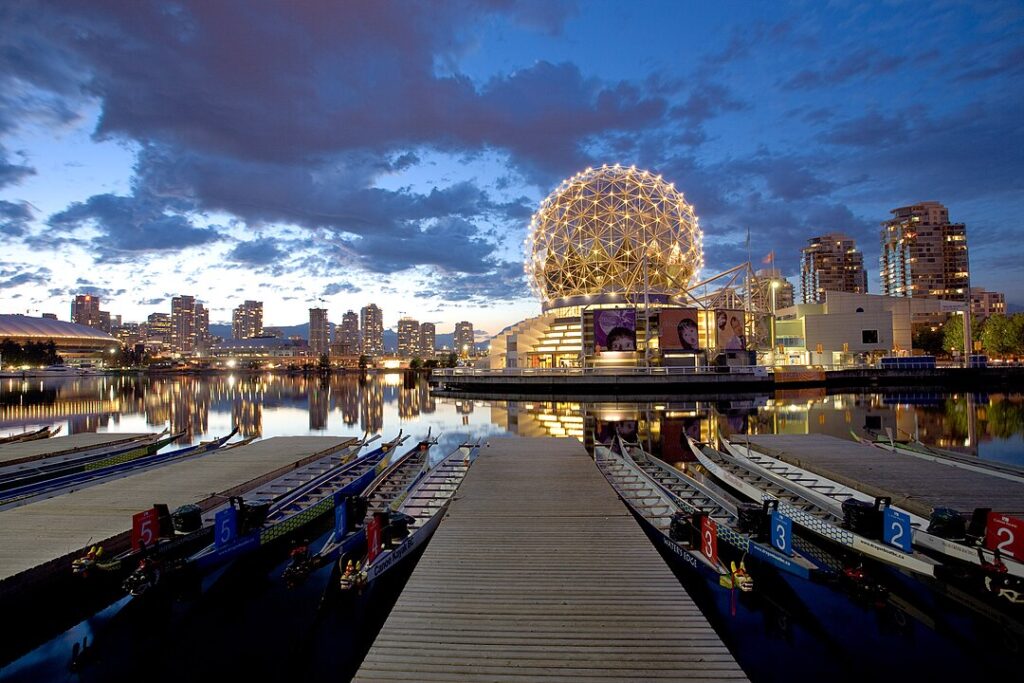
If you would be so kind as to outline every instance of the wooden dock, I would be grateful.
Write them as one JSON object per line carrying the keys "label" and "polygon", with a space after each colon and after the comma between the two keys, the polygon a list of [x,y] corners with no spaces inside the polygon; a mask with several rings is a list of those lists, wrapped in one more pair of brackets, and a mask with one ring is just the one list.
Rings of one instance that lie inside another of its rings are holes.
{"label": "wooden dock", "polygon": [[[1024,484],[990,475],[887,451],[830,436],[813,435],[758,435],[749,437],[749,442],[755,449],[875,496],[889,496],[896,505],[927,518],[935,507],[950,507],[969,514],[977,507],[989,507],[998,512],[1015,515],[1024,514]],[[748,437],[735,436],[733,442],[743,445]]]}
{"label": "wooden dock", "polygon": [[123,443],[146,436],[144,433],[84,433],[73,435],[42,439],[20,443],[15,443],[0,445],[0,465],[16,461],[49,457],[68,454],[79,450]]}
{"label": "wooden dock", "polygon": [[360,681],[477,681],[746,680],[744,673],[581,445],[576,440],[544,438],[494,438],[470,469],[448,514],[429,545],[354,679]]}
{"label": "wooden dock", "polygon": [[131,527],[132,515],[160,503],[167,503],[171,510],[183,504],[206,502],[212,505],[255,485],[315,458],[327,455],[356,441],[348,437],[277,437],[221,452],[215,452],[196,460],[187,460],[104,483],[64,495],[0,512],[0,596],[4,593],[6,580],[19,574],[67,557],[92,543],[110,542],[116,538],[126,539]]}

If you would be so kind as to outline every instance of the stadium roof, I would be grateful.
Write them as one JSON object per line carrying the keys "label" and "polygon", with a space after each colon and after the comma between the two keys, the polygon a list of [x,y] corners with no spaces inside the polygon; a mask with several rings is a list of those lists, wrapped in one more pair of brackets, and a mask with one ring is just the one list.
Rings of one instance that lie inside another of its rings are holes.
{"label": "stadium roof", "polygon": [[107,348],[114,344],[120,344],[119,340],[100,330],[91,327],[57,320],[9,314],[0,314],[0,339],[11,339],[20,343],[54,341],[58,348],[71,347]]}

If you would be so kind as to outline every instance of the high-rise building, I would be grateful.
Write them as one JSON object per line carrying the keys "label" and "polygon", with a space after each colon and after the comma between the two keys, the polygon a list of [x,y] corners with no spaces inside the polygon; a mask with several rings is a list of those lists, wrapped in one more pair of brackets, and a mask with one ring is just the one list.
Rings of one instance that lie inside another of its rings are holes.
{"label": "high-rise building", "polygon": [[825,291],[834,291],[864,294],[868,292],[867,277],[863,262],[863,254],[857,250],[853,239],[841,233],[830,233],[824,235],[810,238],[807,246],[801,250],[801,291],[802,303],[823,303],[825,299],[824,295]]}
{"label": "high-rise building", "polygon": [[194,351],[200,355],[204,355],[208,352],[210,339],[209,324],[209,312],[202,303],[197,302],[194,309],[195,323],[195,346]]}
{"label": "high-rise building", "polygon": [[779,269],[771,268],[769,269],[762,269],[757,272],[758,277],[769,280],[768,286],[772,289],[769,292],[769,304],[774,306],[774,311],[793,306],[795,302],[794,297],[794,286],[784,277]]}
{"label": "high-rise building", "polygon": [[369,356],[382,356],[384,352],[383,329],[382,311],[374,304],[369,304],[361,309],[360,318],[361,316],[362,353]]}
{"label": "high-rise building", "polygon": [[57,320],[58,319],[56,314],[52,313],[42,313],[42,318],[45,319]]}
{"label": "high-rise building", "polygon": [[471,322],[465,321],[456,323],[454,331],[454,345],[457,352],[462,355],[473,355],[475,350],[475,343],[473,326]]}
{"label": "high-rise building", "polygon": [[338,352],[344,355],[354,355],[360,352],[359,316],[354,311],[350,310],[342,315],[342,323],[338,325],[335,331],[335,338]]}
{"label": "high-rise building", "polygon": [[195,300],[193,296],[182,295],[172,298],[171,315],[171,346],[174,351],[183,354],[192,354],[195,350],[196,337],[195,318]]}
{"label": "high-rise building", "polygon": [[419,335],[420,327],[419,322],[408,317],[402,317],[398,323],[397,335],[398,353],[400,357],[413,357],[418,355],[420,343]]}
{"label": "high-rise building", "polygon": [[258,337],[263,335],[263,302],[248,300],[233,310],[232,325],[232,337],[236,339],[244,339]]}
{"label": "high-rise building", "polygon": [[144,331],[145,340],[154,344],[159,344],[161,347],[168,348],[171,342],[172,333],[171,316],[166,313],[153,313],[148,316]]}
{"label": "high-rise building", "polygon": [[419,340],[419,351],[421,356],[426,359],[433,358],[436,346],[436,329],[434,323],[425,322],[420,325]]}
{"label": "high-rise building", "polygon": [[1006,315],[1006,306],[1004,294],[1000,292],[988,291],[983,288],[973,286],[970,290],[972,316],[977,320],[983,320],[994,314]]}
{"label": "high-rise building", "polygon": [[99,329],[101,324],[100,297],[86,294],[88,295],[77,295],[73,301],[71,307],[71,322],[92,327]]}
{"label": "high-rise building", "polygon": [[[969,263],[965,223],[950,224],[947,208],[938,202],[929,201],[892,210],[893,218],[882,223],[881,238],[880,272],[883,293],[890,296],[936,299],[966,303],[969,289]],[[943,323],[946,314],[914,314],[914,325]]]}
{"label": "high-rise building", "polygon": [[316,358],[329,353],[330,331],[330,324],[328,321],[328,313],[326,309],[316,308],[309,308],[309,346],[311,355]]}

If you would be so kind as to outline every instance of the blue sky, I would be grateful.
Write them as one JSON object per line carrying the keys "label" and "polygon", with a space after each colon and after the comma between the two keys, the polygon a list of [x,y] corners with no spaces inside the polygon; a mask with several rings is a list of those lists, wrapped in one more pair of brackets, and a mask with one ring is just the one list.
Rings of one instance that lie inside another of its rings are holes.
{"label": "blue sky", "polygon": [[588,165],[620,162],[652,169],[674,183],[695,206],[705,232],[706,274],[746,260],[745,233],[750,229],[755,259],[774,248],[778,266],[793,277],[806,237],[835,229],[852,235],[865,253],[871,291],[877,292],[878,225],[894,207],[931,199],[947,204],[952,219],[967,223],[974,285],[1005,291],[1010,302],[1024,305],[1024,225],[1024,5],[1018,2],[720,3],[674,2],[521,2],[488,0],[436,3],[230,0],[166,2],[12,1],[0,8],[0,311],[57,313],[65,319],[74,293],[103,295],[106,309],[131,321],[169,308],[171,295],[194,294],[211,308],[211,320],[224,322],[242,299],[263,299],[268,325],[304,323],[308,306],[327,305],[334,320],[372,300],[383,308],[388,327],[404,312],[447,328],[463,318],[490,332],[540,310],[522,277],[522,244],[532,210],[561,180]]}

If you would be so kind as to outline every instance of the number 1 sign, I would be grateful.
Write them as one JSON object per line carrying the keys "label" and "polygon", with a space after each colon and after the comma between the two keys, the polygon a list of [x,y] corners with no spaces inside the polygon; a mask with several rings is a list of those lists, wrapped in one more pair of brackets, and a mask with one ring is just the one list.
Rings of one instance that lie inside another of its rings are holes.
{"label": "number 1 sign", "polygon": [[990,550],[997,550],[1002,554],[1020,560],[1024,560],[1024,520],[993,512],[990,512],[988,517],[985,540],[985,546]]}

